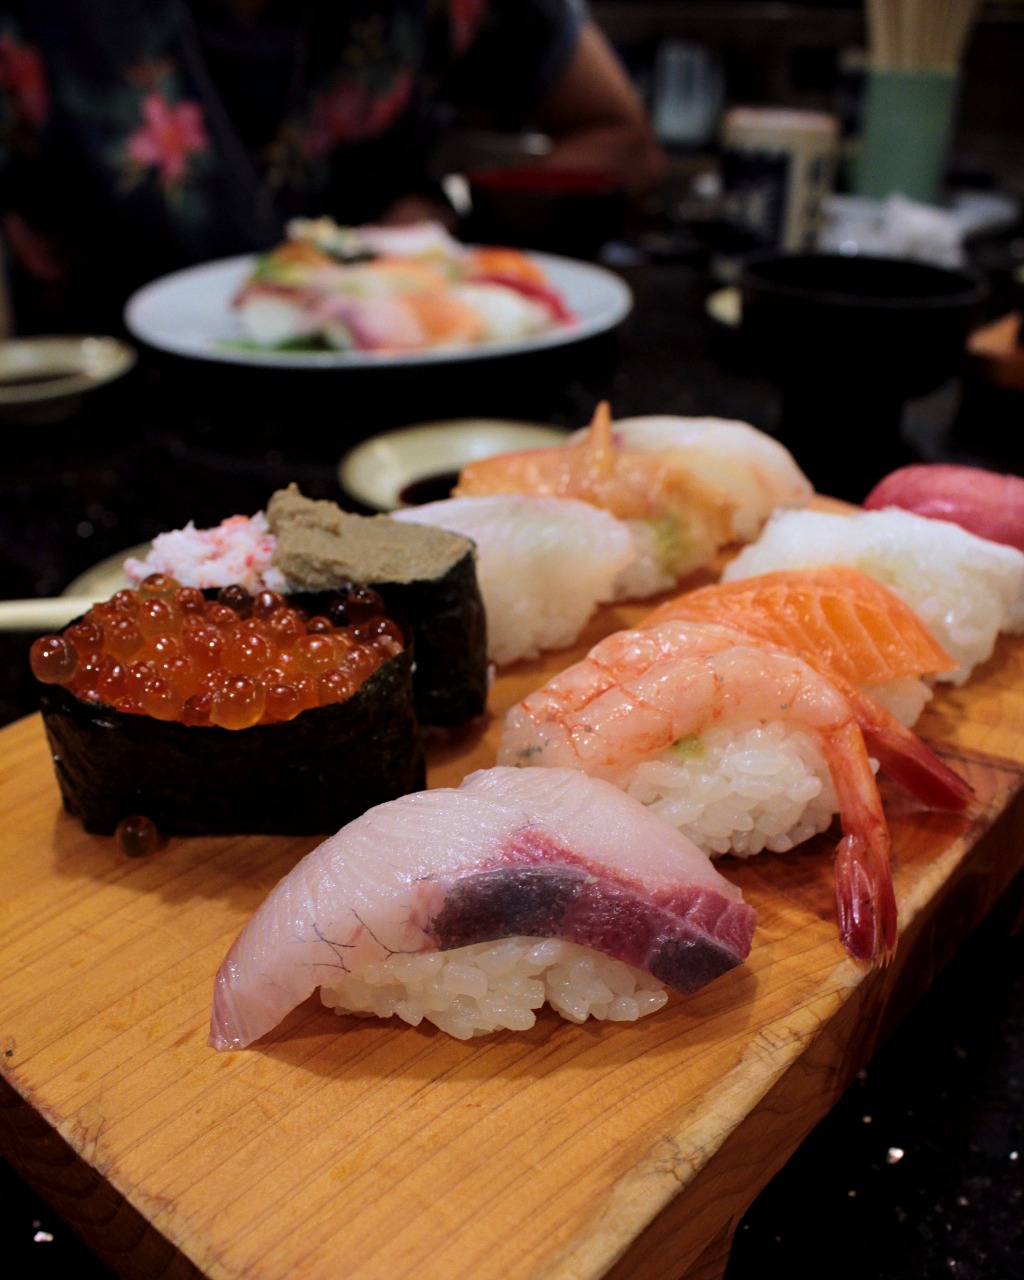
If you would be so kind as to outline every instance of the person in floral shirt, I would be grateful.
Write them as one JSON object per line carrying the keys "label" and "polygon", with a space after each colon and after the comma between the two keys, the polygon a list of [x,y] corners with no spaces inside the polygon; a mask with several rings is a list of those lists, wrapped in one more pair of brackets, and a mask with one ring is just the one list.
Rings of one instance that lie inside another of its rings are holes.
{"label": "person in floral shirt", "polygon": [[424,157],[455,112],[479,110],[490,124],[515,127],[528,120],[549,129],[556,143],[546,163],[600,163],[620,168],[634,187],[654,184],[662,161],[642,107],[609,47],[578,0],[0,0],[0,229],[17,332],[93,329],[114,324],[129,293],[143,282],[185,265],[267,248],[280,239],[289,217],[326,214],[351,224],[445,214],[442,195]]}

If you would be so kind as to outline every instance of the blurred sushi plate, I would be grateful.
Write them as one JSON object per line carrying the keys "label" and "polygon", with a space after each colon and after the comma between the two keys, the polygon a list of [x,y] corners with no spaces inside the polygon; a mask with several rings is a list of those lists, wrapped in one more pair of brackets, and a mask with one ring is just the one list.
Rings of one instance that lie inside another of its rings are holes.
{"label": "blurred sushi plate", "polygon": [[[724,860],[721,867],[759,914],[748,961],[640,1022],[570,1024],[545,1008],[531,1029],[460,1041],[424,1024],[338,1016],[312,997],[250,1050],[218,1055],[206,1044],[214,976],[231,940],[274,885],[319,841],[316,837],[205,837],[173,839],[149,857],[130,858],[62,812],[52,762],[38,715],[0,731],[5,843],[0,865],[0,936],[9,962],[0,973],[0,1023],[4,1044],[0,1151],[109,1265],[124,1275],[181,1274],[222,1278],[419,1276],[431,1280],[533,1280],[722,1275],[740,1216],[1022,868],[1024,813],[1024,639],[1003,635],[993,656],[963,687],[941,689],[921,717],[920,732],[974,786],[979,810],[971,817],[923,809],[885,790],[902,927],[894,963],[870,970],[849,957],[838,942],[828,833],[782,857]],[[638,622],[652,605],[608,607],[593,617],[574,648],[502,669],[491,689],[487,716],[428,748],[428,786],[451,786],[495,760],[504,712],[612,631]]]}
{"label": "blurred sushi plate", "polygon": [[534,251],[528,256],[543,269],[552,288],[559,293],[574,316],[574,321],[515,339],[405,351],[340,350],[335,351],[259,349],[247,344],[231,303],[244,281],[250,277],[258,259],[253,255],[243,255],[179,270],[144,286],[127,301],[124,317],[128,330],[140,341],[169,354],[222,363],[300,369],[362,369],[457,363],[469,360],[524,354],[575,343],[613,329],[629,314],[633,304],[632,291],[616,273],[595,264]]}

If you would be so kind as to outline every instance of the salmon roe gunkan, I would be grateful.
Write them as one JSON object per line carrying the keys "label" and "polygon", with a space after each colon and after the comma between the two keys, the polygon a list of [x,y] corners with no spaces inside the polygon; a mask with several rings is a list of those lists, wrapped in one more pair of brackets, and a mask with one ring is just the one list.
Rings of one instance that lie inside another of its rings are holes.
{"label": "salmon roe gunkan", "polygon": [[213,600],[163,574],[153,574],[133,589],[120,590],[109,601],[93,605],[84,618],[58,635],[41,636],[30,648],[30,663],[34,676],[43,683],[61,685],[84,702],[109,705],[120,711],[197,726],[217,726],[231,730],[290,720],[307,709],[347,701],[380,666],[404,648],[401,628],[386,614],[380,594],[367,587],[342,588],[326,611],[310,616],[274,591],[264,590],[254,596],[238,585],[224,587]]}

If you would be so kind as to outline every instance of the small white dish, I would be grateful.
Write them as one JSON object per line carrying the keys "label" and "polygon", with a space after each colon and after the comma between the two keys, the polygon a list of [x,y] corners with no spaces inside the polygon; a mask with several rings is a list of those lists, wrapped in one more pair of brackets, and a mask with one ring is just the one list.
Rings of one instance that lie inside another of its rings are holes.
{"label": "small white dish", "polygon": [[[337,471],[342,488],[362,505],[381,512],[446,497],[460,470],[468,463],[500,453],[559,444],[568,439],[568,432],[559,428],[512,420],[479,418],[438,421],[393,430],[363,441],[343,456]],[[410,492],[413,485],[420,485],[417,493]]]}
{"label": "small white dish", "polygon": [[0,341],[0,408],[8,415],[40,415],[55,420],[64,412],[72,410],[79,398],[92,389],[124,375],[133,367],[137,358],[135,350],[129,345],[109,336],[74,336],[55,335]]}
{"label": "small white dish", "polygon": [[93,603],[107,600],[118,590],[132,586],[124,571],[124,561],[130,557],[142,559],[148,554],[152,544],[147,542],[110,556],[85,571],[66,586],[60,596],[51,598],[33,598],[0,601],[0,632],[45,632],[59,630],[87,612]]}

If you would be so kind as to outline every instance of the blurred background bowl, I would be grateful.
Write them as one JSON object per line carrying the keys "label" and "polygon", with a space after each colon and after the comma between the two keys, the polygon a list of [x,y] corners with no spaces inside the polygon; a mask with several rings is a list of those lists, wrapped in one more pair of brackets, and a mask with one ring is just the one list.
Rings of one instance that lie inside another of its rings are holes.
{"label": "blurred background bowl", "polygon": [[462,229],[465,239],[482,244],[500,244],[590,259],[621,230],[625,216],[625,196],[617,176],[598,170],[559,169],[530,164],[482,169],[467,176],[471,210]]}
{"label": "blurred background bowl", "polygon": [[779,421],[775,433],[793,452],[819,491],[859,501],[879,477],[915,458],[900,430],[905,401],[932,392],[960,374],[966,365],[968,332],[978,322],[989,288],[981,274],[969,269],[949,269],[907,259],[812,253],[773,253],[752,254],[741,263],[737,284],[741,299],[741,338],[752,362],[778,387],[781,397]]}
{"label": "blurred background bowl", "polygon": [[953,374],[963,360],[966,335],[988,288],[976,271],[945,268],[906,259],[828,254],[766,254],[749,256],[740,267],[743,328],[755,356],[779,380],[854,378],[899,388],[904,396],[925,393]]}

